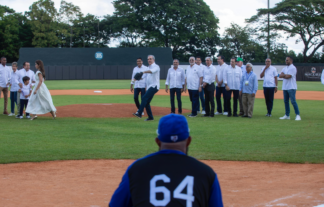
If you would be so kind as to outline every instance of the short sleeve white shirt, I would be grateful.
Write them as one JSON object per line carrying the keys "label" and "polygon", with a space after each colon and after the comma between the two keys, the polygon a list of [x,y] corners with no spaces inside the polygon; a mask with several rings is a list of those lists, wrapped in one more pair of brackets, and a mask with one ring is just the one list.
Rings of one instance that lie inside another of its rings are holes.
{"label": "short sleeve white shirt", "polygon": [[321,77],[321,81],[323,85],[324,83],[324,69],[323,69]]}
{"label": "short sleeve white shirt", "polygon": [[145,88],[146,86],[146,82],[145,78],[143,78],[140,80],[134,80],[134,77],[136,73],[147,71],[149,69],[146,66],[142,65],[140,69],[138,66],[133,69],[132,78],[131,80],[131,84],[135,85],[134,86],[134,88]]}
{"label": "short sleeve white shirt", "polygon": [[9,87],[6,85],[10,82],[9,81],[11,75],[11,71],[9,67],[7,66],[3,66],[1,63],[0,66],[0,87],[5,88]]}
{"label": "short sleeve white shirt", "polygon": [[198,65],[194,64],[193,66],[188,66],[186,72],[187,88],[190,90],[198,90],[199,88],[200,82],[200,78],[203,77],[202,71],[200,67]]}
{"label": "short sleeve white shirt", "polygon": [[214,83],[215,81],[216,73],[216,69],[213,65],[207,66],[207,65],[203,67],[203,82],[210,84]]}
{"label": "short sleeve white shirt", "polygon": [[224,71],[223,76],[224,83],[227,84],[231,91],[232,90],[240,90],[240,83],[242,76],[242,69],[236,65],[234,69],[230,64]]}
{"label": "short sleeve white shirt", "polygon": [[[278,75],[277,69],[275,67],[271,66],[267,69],[266,70],[264,74],[264,78],[263,87],[276,87],[275,81],[275,77],[279,76]],[[266,66],[261,70],[261,74],[263,72]]]}
{"label": "short sleeve white shirt", "polygon": [[150,65],[149,64],[148,69],[153,73],[146,73],[143,75],[143,79],[145,78],[147,90],[152,87],[153,88],[157,87],[158,91],[160,87],[160,67],[156,64],[154,63]]}
{"label": "short sleeve white shirt", "polygon": [[282,88],[282,90],[289,90],[293,89],[297,90],[297,85],[296,81],[297,69],[292,63],[291,65],[284,67],[281,72],[282,72],[286,75],[291,75],[292,77],[288,79],[283,79]]}
{"label": "short sleeve white shirt", "polygon": [[29,95],[29,94],[32,89],[31,88],[31,84],[30,83],[27,85],[23,84],[23,87],[21,88],[20,99],[26,99],[24,100],[29,99],[29,97],[25,98],[25,95]]}
{"label": "short sleeve white shirt", "polygon": [[[221,65],[216,66],[216,72],[217,78],[219,82],[223,81],[223,78],[224,70],[229,66],[225,63],[224,63]],[[221,87],[225,87],[224,81],[221,86]]]}
{"label": "short sleeve white shirt", "polygon": [[170,89],[173,88],[183,88],[183,86],[185,83],[185,74],[183,69],[181,68],[177,68],[176,71],[173,67],[169,69],[168,72],[165,85],[169,85]]}

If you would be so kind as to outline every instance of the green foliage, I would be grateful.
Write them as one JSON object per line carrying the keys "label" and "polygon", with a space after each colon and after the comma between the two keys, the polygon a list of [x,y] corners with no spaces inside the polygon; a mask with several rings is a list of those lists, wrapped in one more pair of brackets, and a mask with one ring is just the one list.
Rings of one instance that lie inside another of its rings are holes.
{"label": "green foliage", "polygon": [[229,59],[232,57],[239,57],[243,58],[244,62],[263,62],[266,57],[266,52],[262,46],[257,42],[253,39],[252,35],[254,31],[248,27],[241,27],[237,24],[231,23],[230,27],[225,29],[224,36],[221,40],[221,45],[222,49],[219,52],[219,54],[224,56]]}
{"label": "green foliage", "polygon": [[315,54],[324,44],[324,38],[323,40],[324,30],[324,0],[284,0],[278,3],[277,3],[275,7],[270,9],[258,9],[258,13],[245,21],[256,24],[256,28],[260,31],[264,31],[267,27],[267,16],[269,12],[271,16],[270,22],[271,22],[270,30],[276,32],[281,31],[288,35],[287,38],[294,37],[298,37],[296,43],[302,42],[304,45],[303,54],[303,62],[308,62]]}
{"label": "green foliage", "polygon": [[173,58],[177,58],[186,62],[189,56],[198,54],[203,56],[214,55],[216,51],[216,46],[219,42],[218,25],[219,21],[203,0],[155,0],[151,1],[137,0],[116,0],[113,2],[115,10],[113,17],[113,27],[116,37],[122,39],[122,46],[137,46],[160,47],[172,47]]}
{"label": "green foliage", "polygon": [[19,13],[15,13],[15,11],[5,6],[0,6],[0,52],[1,56],[6,56],[8,61],[8,62],[17,61],[19,56],[18,52],[21,47],[26,47],[31,46],[32,33],[30,25],[28,23],[28,19],[23,15]]}

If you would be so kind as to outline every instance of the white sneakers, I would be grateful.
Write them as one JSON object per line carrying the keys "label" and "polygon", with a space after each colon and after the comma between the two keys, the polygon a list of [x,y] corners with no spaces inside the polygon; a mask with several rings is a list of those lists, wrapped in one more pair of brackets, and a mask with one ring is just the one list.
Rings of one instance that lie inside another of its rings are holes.
{"label": "white sneakers", "polygon": [[[284,116],[279,118],[279,119],[284,120],[285,119],[290,120],[290,116],[288,116],[284,115]],[[300,115],[296,115],[295,121],[300,121],[301,119]]]}
{"label": "white sneakers", "polygon": [[200,113],[203,115],[207,114],[206,113],[204,110]]}
{"label": "white sneakers", "polygon": [[295,121],[300,121],[301,119],[300,115],[296,115]]}
{"label": "white sneakers", "polygon": [[144,112],[142,112],[142,117],[144,114]]}
{"label": "white sneakers", "polygon": [[286,120],[290,120],[290,116],[283,115],[285,116],[278,118],[282,120],[288,119]]}
{"label": "white sneakers", "polygon": [[15,116],[15,114],[13,113],[11,113],[7,116]]}
{"label": "white sneakers", "polygon": [[[214,112],[216,113],[213,114],[218,115],[220,115],[224,113]],[[227,112],[223,112],[225,113]]]}
{"label": "white sneakers", "polygon": [[224,112],[223,115],[226,116],[228,115],[228,112]]}
{"label": "white sneakers", "polygon": [[27,120],[28,119],[32,118],[30,116],[26,116]]}

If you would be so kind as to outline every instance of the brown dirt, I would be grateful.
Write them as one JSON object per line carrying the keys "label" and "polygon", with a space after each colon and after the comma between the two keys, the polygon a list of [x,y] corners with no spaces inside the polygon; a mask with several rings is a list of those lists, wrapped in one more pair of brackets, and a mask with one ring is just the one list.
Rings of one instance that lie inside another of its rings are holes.
{"label": "brown dirt", "polygon": [[[87,89],[83,90],[50,90],[51,95],[128,95],[132,94],[129,89],[100,89],[90,90]],[[324,100],[324,92],[320,91],[297,91],[297,92],[296,96],[297,100]],[[283,99],[283,93],[282,91],[278,91],[275,95],[275,99]],[[264,98],[263,91],[264,90],[258,90],[257,95],[256,93],[256,98]],[[166,93],[164,89],[160,89],[157,95],[169,95],[169,93]],[[182,93],[182,96],[188,96],[188,93]],[[101,91],[101,93],[96,93],[93,91]]]}
{"label": "brown dirt", "polygon": [[[135,104],[112,104],[106,103],[108,104],[78,104],[62,106],[56,107],[58,112],[56,117],[73,117],[94,118],[105,118],[109,117],[112,118],[133,117],[135,117],[131,114],[137,111]],[[153,116],[159,116],[166,115],[170,113],[170,108],[165,107],[161,107],[151,106],[151,111],[152,109]],[[186,109],[183,109],[183,113],[189,113],[190,111]],[[146,111],[144,111],[144,116],[141,117],[147,117]],[[49,113],[43,116],[51,116],[51,114]]]}
{"label": "brown dirt", "polygon": [[[28,206],[38,207],[57,206],[62,207],[69,206],[79,206],[96,207],[107,206],[114,191],[117,187],[126,169],[134,160],[81,160],[77,161],[57,161],[36,163],[0,164],[0,206],[5,207]],[[214,169],[218,174],[223,196],[224,206],[236,206],[240,207],[263,206],[267,207],[276,206],[307,206],[312,207],[324,204],[324,164],[290,164],[258,162],[216,161],[203,161]]]}

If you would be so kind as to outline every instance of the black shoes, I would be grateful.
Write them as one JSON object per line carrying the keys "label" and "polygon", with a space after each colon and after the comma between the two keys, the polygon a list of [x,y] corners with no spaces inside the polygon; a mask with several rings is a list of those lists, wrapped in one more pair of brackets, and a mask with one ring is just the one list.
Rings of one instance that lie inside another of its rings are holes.
{"label": "black shoes", "polygon": [[144,120],[146,121],[153,121],[155,119],[151,118],[147,118],[147,119]]}
{"label": "black shoes", "polygon": [[137,112],[132,114],[134,115],[134,116],[138,118],[142,118],[141,117]]}

